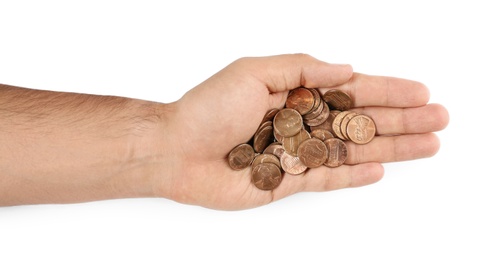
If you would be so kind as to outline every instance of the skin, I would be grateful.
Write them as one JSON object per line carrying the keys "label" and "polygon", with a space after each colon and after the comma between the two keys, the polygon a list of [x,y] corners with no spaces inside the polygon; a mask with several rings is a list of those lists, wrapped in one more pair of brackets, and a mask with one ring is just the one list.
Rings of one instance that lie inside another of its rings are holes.
{"label": "skin", "polygon": [[[143,197],[162,197],[182,203],[223,210],[239,210],[261,206],[297,193],[307,191],[328,191],[371,184],[380,180],[385,172],[381,163],[411,160],[433,156],[439,150],[440,142],[434,132],[444,129],[449,121],[448,111],[440,104],[429,104],[429,91],[423,84],[410,80],[353,73],[351,66],[325,63],[305,54],[292,54],[266,57],[244,58],[237,60],[189,91],[179,101],[165,104],[127,98],[44,91],[0,85],[0,202],[2,206],[53,203],[71,203],[120,198]],[[365,146],[347,142],[349,154],[345,165],[337,168],[317,167],[300,176],[285,175],[279,187],[271,191],[258,190],[250,181],[250,168],[239,171],[232,170],[227,164],[227,153],[237,145],[246,142],[253,136],[267,110],[283,107],[289,90],[299,87],[318,88],[321,93],[331,88],[342,89],[354,99],[355,111],[371,116],[376,122],[378,136]]]}

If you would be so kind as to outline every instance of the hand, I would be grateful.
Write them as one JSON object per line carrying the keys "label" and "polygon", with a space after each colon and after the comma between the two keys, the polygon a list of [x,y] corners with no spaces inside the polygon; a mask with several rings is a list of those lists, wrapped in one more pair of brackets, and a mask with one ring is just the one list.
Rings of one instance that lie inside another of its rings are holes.
{"label": "hand", "polygon": [[[429,103],[429,91],[423,84],[409,80],[387,77],[370,76],[354,73],[349,65],[336,65],[325,63],[307,55],[296,54],[267,57],[239,59],[188,92],[178,101],[173,103],[168,128],[174,133],[172,142],[175,161],[171,179],[170,191],[160,192],[181,203],[200,205],[208,208],[234,210],[257,207],[278,200],[295,193],[305,191],[328,191],[371,184],[380,180],[384,172],[381,163],[416,159],[433,156],[439,149],[439,140],[433,132],[443,129],[448,123],[448,113],[443,106]],[[366,145],[356,145],[347,141],[348,157],[345,165],[335,168],[322,167],[310,169],[304,174],[296,176],[285,174],[281,184],[272,191],[259,190],[251,183],[250,168],[239,171],[232,170],[228,165],[227,156],[231,149],[241,143],[246,143],[254,134],[266,112],[271,109],[283,107],[289,90],[299,87],[318,88],[322,94],[329,88],[338,88],[348,93],[353,98],[355,106],[354,110],[372,117],[376,123],[378,136]]]}

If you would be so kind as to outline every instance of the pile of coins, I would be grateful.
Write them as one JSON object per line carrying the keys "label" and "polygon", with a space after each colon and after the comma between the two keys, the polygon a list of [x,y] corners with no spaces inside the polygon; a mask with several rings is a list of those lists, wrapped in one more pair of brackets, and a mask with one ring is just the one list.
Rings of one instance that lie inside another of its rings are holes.
{"label": "pile of coins", "polygon": [[344,163],[347,157],[347,147],[344,141],[351,141],[357,144],[365,144],[370,142],[376,134],[376,127],[374,122],[370,117],[348,110],[353,107],[352,99],[347,93],[336,89],[327,91],[323,96],[318,90],[301,87],[290,91],[283,109],[273,109],[267,112],[253,137],[248,143],[241,144],[232,149],[228,156],[229,166],[235,170],[241,170],[251,166],[252,183],[258,188],[264,190],[273,190],[281,183],[284,174],[297,175],[305,173],[307,169],[321,166],[332,167],[339,167]]}

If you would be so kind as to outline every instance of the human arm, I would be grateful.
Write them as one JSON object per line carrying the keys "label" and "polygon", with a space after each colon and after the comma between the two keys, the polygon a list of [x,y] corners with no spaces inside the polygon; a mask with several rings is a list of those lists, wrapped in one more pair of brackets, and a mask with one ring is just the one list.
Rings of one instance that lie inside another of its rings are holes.
{"label": "human arm", "polygon": [[[218,209],[232,210],[257,207],[301,191],[328,191],[342,188],[363,186],[380,180],[383,175],[382,162],[402,161],[433,156],[439,148],[439,141],[433,132],[443,129],[448,123],[448,113],[442,105],[428,104],[429,92],[425,86],[417,82],[395,78],[371,76],[353,73],[351,67],[328,64],[307,55],[298,54],[239,59],[188,92],[179,100],[169,105],[117,97],[81,96],[94,102],[72,102],[81,98],[75,94],[52,98],[60,93],[39,91],[50,100],[60,100],[60,104],[51,107],[43,122],[49,131],[38,131],[36,123],[6,110],[4,94],[0,94],[0,113],[11,113],[7,121],[1,116],[0,141],[10,144],[0,149],[0,204],[7,205],[39,203],[65,203],[131,197],[163,197],[183,203]],[[370,143],[361,147],[348,143],[349,156],[346,165],[336,168],[319,167],[299,176],[285,176],[279,187],[271,191],[263,191],[254,187],[250,181],[250,170],[232,171],[226,161],[227,154],[236,144],[248,142],[267,110],[283,106],[289,90],[300,86],[318,88],[323,94],[327,88],[339,88],[353,96],[357,109],[371,116],[377,124],[379,136]],[[24,113],[35,111],[37,107],[28,106]],[[22,128],[28,132],[17,133],[17,128]],[[18,94],[13,102],[23,100]],[[109,135],[122,131],[126,134]],[[111,98],[122,103],[110,102]]]}
{"label": "human arm", "polygon": [[68,203],[118,198],[153,196],[152,179],[155,174],[151,164],[157,158],[159,164],[170,159],[166,156],[161,159],[160,155],[168,146],[163,145],[166,136],[159,133],[163,132],[167,105],[140,100],[111,96],[105,96],[47,91],[0,85],[0,205],[9,205],[49,203]]}

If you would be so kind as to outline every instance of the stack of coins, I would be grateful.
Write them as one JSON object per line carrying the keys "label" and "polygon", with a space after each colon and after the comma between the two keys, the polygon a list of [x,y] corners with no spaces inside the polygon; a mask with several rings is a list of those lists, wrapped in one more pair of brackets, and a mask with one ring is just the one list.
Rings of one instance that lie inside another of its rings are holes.
{"label": "stack of coins", "polygon": [[365,144],[370,142],[376,134],[376,127],[374,122],[370,117],[349,110],[354,106],[351,97],[344,92],[336,89],[327,91],[323,96],[318,90],[301,87],[290,91],[283,109],[273,109],[267,112],[253,137],[248,143],[237,145],[228,155],[229,166],[235,170],[241,170],[251,166],[252,183],[258,188],[264,190],[272,190],[279,186],[284,174],[297,175],[305,173],[307,169],[323,166],[330,167],[339,167],[344,163],[347,157],[347,147],[344,141],[351,141],[357,144]]}

